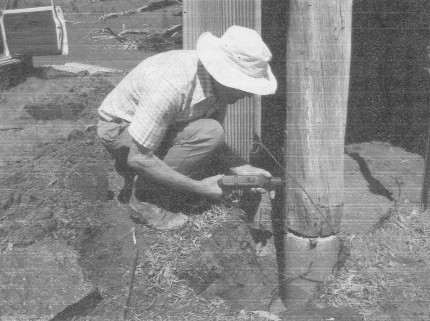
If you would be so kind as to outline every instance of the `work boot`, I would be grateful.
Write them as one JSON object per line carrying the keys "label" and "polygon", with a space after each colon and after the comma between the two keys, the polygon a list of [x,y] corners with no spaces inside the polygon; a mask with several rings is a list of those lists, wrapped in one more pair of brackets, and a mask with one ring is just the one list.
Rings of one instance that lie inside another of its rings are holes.
{"label": "work boot", "polygon": [[125,173],[121,173],[124,179],[124,185],[119,194],[117,197],[118,202],[123,204],[127,204],[129,203],[132,192],[132,191],[134,185],[134,181],[135,173],[129,172]]}
{"label": "work boot", "polygon": [[130,200],[132,192],[132,188],[128,188],[127,186],[124,186],[121,190],[117,197],[118,202],[123,204],[127,204]]}
{"label": "work boot", "polygon": [[175,213],[167,210],[160,206],[139,200],[136,196],[136,189],[137,188],[133,187],[132,194],[130,198],[129,205],[133,212],[131,216],[139,222],[144,224],[146,223],[150,225],[154,228],[160,230],[174,230],[178,229],[186,224],[189,217],[180,212]]}

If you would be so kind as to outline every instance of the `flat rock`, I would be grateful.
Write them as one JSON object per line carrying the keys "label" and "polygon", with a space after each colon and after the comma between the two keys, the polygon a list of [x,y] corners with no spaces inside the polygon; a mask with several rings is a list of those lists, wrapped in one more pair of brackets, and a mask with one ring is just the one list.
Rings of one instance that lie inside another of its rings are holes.
{"label": "flat rock", "polygon": [[52,67],[57,70],[75,73],[85,71],[89,72],[90,75],[95,75],[112,74],[123,73],[124,71],[117,69],[103,67],[95,65],[86,64],[78,63],[66,63],[63,65],[53,65],[49,66]]}
{"label": "flat rock", "polygon": [[0,314],[1,320],[49,320],[70,306],[91,295],[95,290],[93,286],[84,279],[83,273],[78,264],[78,254],[62,243],[47,238],[40,242],[26,248],[18,249],[11,246],[9,250],[0,254],[0,302]]}
{"label": "flat rock", "polygon": [[341,230],[348,233],[365,233],[385,214],[394,206],[395,202],[402,203],[409,202],[419,205],[424,161],[420,155],[407,152],[403,149],[384,142],[370,142],[358,144],[351,144],[346,146],[345,165],[345,192],[344,215]]}

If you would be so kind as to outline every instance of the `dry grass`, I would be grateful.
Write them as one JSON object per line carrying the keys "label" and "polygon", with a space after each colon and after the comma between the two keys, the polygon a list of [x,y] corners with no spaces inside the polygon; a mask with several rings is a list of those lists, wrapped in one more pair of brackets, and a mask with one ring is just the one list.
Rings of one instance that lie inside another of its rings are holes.
{"label": "dry grass", "polygon": [[[367,235],[357,236],[351,235],[346,238],[351,243],[351,256],[337,276],[327,282],[321,290],[318,301],[337,307],[351,306],[366,320],[425,320],[430,310],[430,269],[427,265],[430,261],[430,226],[429,213],[410,206],[403,205],[394,209]],[[250,312],[228,313],[228,304],[221,299],[208,300],[196,294],[183,279],[183,275],[203,275],[205,271],[216,271],[218,267],[209,265],[201,251],[201,245],[211,239],[214,230],[234,220],[235,214],[231,208],[215,207],[201,215],[195,215],[186,229],[173,233],[158,233],[142,258],[137,268],[135,294],[133,306],[138,307],[129,314],[136,320],[269,320],[264,316],[257,315]]]}
{"label": "dry grass", "polygon": [[[251,313],[242,312],[241,314],[230,315],[225,312],[227,307],[222,299],[207,300],[195,293],[182,278],[188,273],[192,275],[198,275],[208,271],[215,271],[217,267],[208,265],[201,252],[201,244],[211,238],[213,231],[234,219],[234,209],[218,206],[200,215],[194,216],[187,227],[176,232],[157,232],[149,248],[141,256],[136,271],[136,278],[132,299],[135,309],[131,309],[129,315],[131,319],[138,320],[238,320],[250,320]],[[252,320],[268,320],[253,314]]]}
{"label": "dry grass", "polygon": [[322,300],[335,306],[349,306],[355,309],[363,316],[364,320],[428,320],[429,306],[429,295],[430,282],[428,278],[430,271],[428,264],[430,260],[430,226],[429,213],[410,206],[403,205],[394,209],[369,234],[358,237],[349,236],[352,241],[351,256],[342,270],[337,277],[326,284],[321,295]]}

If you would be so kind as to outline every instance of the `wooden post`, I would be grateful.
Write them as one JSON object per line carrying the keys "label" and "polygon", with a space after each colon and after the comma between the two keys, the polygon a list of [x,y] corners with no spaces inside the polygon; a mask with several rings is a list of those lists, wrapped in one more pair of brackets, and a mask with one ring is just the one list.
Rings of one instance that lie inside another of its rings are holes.
{"label": "wooden post", "polygon": [[286,229],[288,233],[284,238],[285,258],[284,285],[283,283],[284,303],[288,306],[305,303],[313,294],[317,284],[330,274],[337,262],[339,249],[339,239],[335,234],[339,232],[343,206],[344,172],[344,139],[349,86],[352,0],[290,0],[289,17],[287,34],[286,85],[287,107],[285,155],[286,170],[292,177],[286,175]]}

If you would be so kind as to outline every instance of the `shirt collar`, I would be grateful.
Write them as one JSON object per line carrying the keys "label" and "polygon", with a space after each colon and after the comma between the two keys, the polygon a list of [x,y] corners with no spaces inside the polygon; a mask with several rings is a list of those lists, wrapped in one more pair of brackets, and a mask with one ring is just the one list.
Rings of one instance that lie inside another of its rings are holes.
{"label": "shirt collar", "polygon": [[194,105],[206,99],[209,99],[209,104],[213,104],[216,100],[216,97],[214,93],[213,86],[213,80],[209,73],[200,61],[198,63],[196,79],[196,84],[193,95],[191,105]]}

